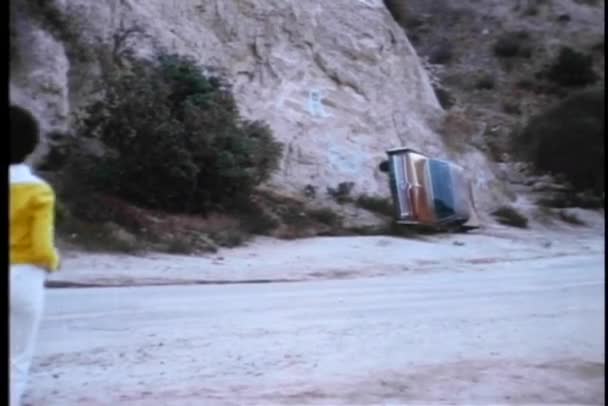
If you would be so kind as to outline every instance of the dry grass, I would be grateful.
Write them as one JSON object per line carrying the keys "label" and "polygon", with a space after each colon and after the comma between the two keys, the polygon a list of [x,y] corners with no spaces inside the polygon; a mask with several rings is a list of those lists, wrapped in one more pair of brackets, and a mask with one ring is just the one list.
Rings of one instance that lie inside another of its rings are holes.
{"label": "dry grass", "polygon": [[155,222],[150,224],[151,231],[162,232],[170,231],[174,232],[182,230],[193,230],[204,233],[210,234],[210,235],[228,230],[235,230],[240,228],[240,220],[232,216],[216,213],[211,213],[207,216],[181,215],[173,215],[163,214],[156,212],[155,218]]}
{"label": "dry grass", "polygon": [[[220,247],[234,247],[244,244],[255,235],[266,235],[286,239],[303,238],[321,235],[338,235],[343,232],[342,219],[333,209],[325,207],[311,208],[304,202],[289,196],[267,190],[256,192],[250,205],[234,212],[210,213],[204,216],[200,215],[174,214],[139,207],[119,198],[100,194],[72,193],[68,199],[60,199],[57,207],[58,231],[63,239],[73,245],[89,250],[123,252],[156,251],[180,254],[198,254],[215,251]],[[87,198],[74,198],[79,195]],[[109,225],[113,231],[108,232]]]}
{"label": "dry grass", "polygon": [[559,209],[552,208],[544,206],[540,206],[536,209],[534,219],[546,225],[551,225],[555,224],[555,219],[572,225],[579,226],[586,226],[587,224],[582,220],[574,213],[567,210]]}
{"label": "dry grass", "polygon": [[250,233],[244,230],[240,220],[236,215],[213,213],[203,216],[172,214],[141,208],[116,197],[104,195],[94,195],[86,199],[79,199],[67,202],[60,200],[57,209],[58,235],[72,244],[88,250],[136,253],[135,252],[153,250],[172,253],[187,254],[210,252],[216,251],[218,246],[231,247],[243,244],[250,238]]}
{"label": "dry grass", "polygon": [[63,219],[62,224],[57,226],[57,239],[59,244],[65,244],[93,252],[108,252],[115,253],[136,254],[147,249],[146,245],[131,234],[112,223],[102,224],[97,224],[85,222],[74,218]]}
{"label": "dry grass", "polygon": [[374,213],[389,217],[393,217],[395,214],[395,210],[393,202],[390,198],[376,196],[360,195],[356,201],[356,205],[359,207]]}

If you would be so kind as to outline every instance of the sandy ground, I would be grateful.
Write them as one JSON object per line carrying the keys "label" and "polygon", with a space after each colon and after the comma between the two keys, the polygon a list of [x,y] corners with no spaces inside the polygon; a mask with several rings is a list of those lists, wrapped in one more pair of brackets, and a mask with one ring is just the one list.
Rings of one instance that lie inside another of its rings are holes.
{"label": "sandy ground", "polygon": [[452,234],[411,239],[388,237],[338,237],[316,238],[288,241],[260,238],[244,247],[222,250],[215,254],[204,256],[190,256],[151,254],[142,257],[69,252],[64,256],[63,269],[50,277],[49,285],[61,287],[68,285],[123,286],[184,283],[286,281],[366,277],[430,271],[468,271],[472,269],[485,269],[488,263],[504,263],[508,266],[515,261],[575,255],[582,255],[604,252],[603,214],[584,219],[593,227],[567,227],[545,229],[521,230],[493,225],[469,234]]}
{"label": "sandy ground", "polygon": [[[356,238],[325,238],[285,242],[262,239],[249,246],[203,258],[156,255],[140,258],[78,254],[66,260],[64,271],[54,276],[52,282],[96,284],[107,287],[48,290],[48,306],[41,330],[27,403],[34,406],[105,405],[300,405],[443,404],[474,405],[505,404],[604,404],[604,237],[599,224],[593,228],[517,232],[497,227],[475,233],[414,241],[384,237]],[[193,282],[236,282],[228,284],[185,284]],[[157,283],[173,284],[165,286],[137,286]],[[265,279],[290,281],[263,283]]]}

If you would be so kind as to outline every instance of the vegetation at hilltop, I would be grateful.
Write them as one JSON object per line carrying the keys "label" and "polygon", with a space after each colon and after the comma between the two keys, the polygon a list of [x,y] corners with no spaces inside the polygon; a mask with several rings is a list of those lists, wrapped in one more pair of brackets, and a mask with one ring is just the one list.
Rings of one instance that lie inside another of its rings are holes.
{"label": "vegetation at hilltop", "polygon": [[226,209],[246,203],[255,187],[267,179],[278,166],[283,146],[276,141],[269,126],[261,121],[249,121],[241,118],[229,85],[220,74],[205,74],[203,68],[190,59],[175,55],[162,55],[154,62],[134,60],[128,71],[114,77],[106,83],[104,97],[90,105],[78,127],[77,138],[83,140],[94,138],[109,151],[89,164],[85,170],[89,180],[99,189],[145,207],[173,212],[202,213],[212,209]]}

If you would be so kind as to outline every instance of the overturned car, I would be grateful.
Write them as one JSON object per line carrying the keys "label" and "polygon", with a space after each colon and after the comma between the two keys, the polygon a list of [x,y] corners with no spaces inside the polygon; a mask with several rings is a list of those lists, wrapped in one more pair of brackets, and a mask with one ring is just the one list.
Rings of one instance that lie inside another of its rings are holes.
{"label": "overturned car", "polygon": [[467,230],[479,228],[479,219],[474,205],[472,187],[462,168],[448,161],[430,158],[416,151],[406,148],[399,148],[387,151],[388,159],[380,164],[380,170],[388,173],[391,191],[394,204],[396,221],[400,224],[427,226],[440,229],[454,229]]}

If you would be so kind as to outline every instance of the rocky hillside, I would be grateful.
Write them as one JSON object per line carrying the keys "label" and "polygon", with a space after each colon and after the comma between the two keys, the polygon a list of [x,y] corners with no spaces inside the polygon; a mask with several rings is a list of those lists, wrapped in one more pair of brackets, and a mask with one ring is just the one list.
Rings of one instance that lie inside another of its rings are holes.
{"label": "rocky hillside", "polygon": [[[530,142],[530,136],[547,139],[544,155],[555,154],[549,166],[554,167],[573,159],[589,161],[594,149],[603,151],[603,140],[586,139],[585,120],[594,120],[603,127],[603,116],[592,112],[596,107],[584,105],[585,95],[578,101],[565,101],[573,95],[592,88],[603,99],[605,59],[604,43],[605,19],[605,2],[601,0],[520,0],[507,2],[496,0],[466,0],[455,2],[440,0],[385,0],[413,44],[430,74],[434,87],[443,107],[447,110],[445,140],[448,145],[464,142],[478,149],[499,166],[498,177],[507,187],[513,205],[540,221],[548,221],[551,213],[562,219],[568,214],[553,210],[568,207],[596,207],[603,204],[585,193],[574,195],[563,177],[553,177],[545,173],[539,174],[527,163],[515,161],[522,158],[513,152]],[[595,166],[585,177],[597,177],[592,173],[604,173],[603,157]],[[533,121],[544,129],[544,133],[533,134],[525,128]],[[557,114],[541,116],[555,107],[561,115]],[[458,138],[454,123],[465,130]],[[555,149],[546,147],[558,142],[564,145]],[[572,158],[585,147],[587,151],[578,158]],[[560,155],[559,148],[573,154]],[[604,131],[600,128],[598,134],[602,139]],[[603,102],[598,107],[603,111]]]}
{"label": "rocky hillside", "polygon": [[[449,148],[440,135],[444,113],[433,90],[429,75],[406,35],[381,0],[339,0],[328,2],[313,0],[212,0],[203,2],[191,0],[115,0],[104,2],[86,2],[75,0],[42,1],[24,0],[12,8],[11,100],[32,108],[43,119],[45,129],[69,130],[75,115],[103,89],[98,80],[106,58],[131,50],[143,58],[160,49],[191,56],[202,63],[224,69],[234,84],[234,91],[241,110],[246,117],[266,120],[286,147],[280,170],[266,186],[297,198],[306,195],[312,205],[332,202],[326,190],[344,182],[354,182],[353,194],[389,196],[386,179],[376,168],[386,149],[405,145],[435,156],[455,159],[474,173],[475,189],[481,207],[486,209],[505,198],[485,155],[471,146],[455,149]],[[355,224],[371,220],[364,211],[341,207]],[[110,55],[98,51],[103,45],[111,50]]]}
{"label": "rocky hillside", "polygon": [[469,142],[485,152],[495,161],[510,161],[510,157],[504,155],[511,133],[526,124],[530,117],[546,109],[582,86],[567,86],[547,80],[544,74],[549,66],[555,61],[563,46],[591,58],[593,71],[598,78],[590,83],[603,88],[605,57],[604,53],[605,5],[604,0],[520,0],[507,2],[498,0],[464,0],[456,2],[441,0],[426,1],[422,0],[394,1],[387,0],[387,4],[397,7],[396,15],[431,74],[444,106],[455,114],[462,114],[475,123],[477,131],[470,131]]}

